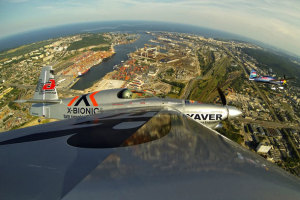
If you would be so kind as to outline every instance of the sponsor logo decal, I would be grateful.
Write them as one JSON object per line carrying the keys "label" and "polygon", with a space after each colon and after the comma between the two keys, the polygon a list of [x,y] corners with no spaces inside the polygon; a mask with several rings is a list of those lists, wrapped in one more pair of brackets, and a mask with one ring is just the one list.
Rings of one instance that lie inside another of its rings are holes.
{"label": "sponsor logo decal", "polygon": [[207,120],[214,121],[221,121],[222,119],[222,114],[188,114],[186,115],[196,120],[207,121]]}
{"label": "sponsor logo decal", "polygon": [[68,106],[71,106],[74,102],[75,100],[79,98],[79,96],[75,96],[69,103]]}
{"label": "sponsor logo decal", "polygon": [[97,92],[93,92],[89,97],[91,100],[93,104],[93,106],[98,106],[98,104],[95,99],[94,96],[96,94],[101,91],[95,91]]}
{"label": "sponsor logo decal", "polygon": [[51,90],[49,91],[53,91],[54,90],[56,85],[55,84],[55,80],[53,79],[49,79],[49,81],[45,84],[44,84],[42,89],[47,91]]}
{"label": "sponsor logo decal", "polygon": [[82,100],[83,101],[84,101],[85,106],[90,106],[90,105],[86,97],[87,97],[87,94],[84,95],[83,94],[77,102],[76,102],[74,106],[78,106]]}
{"label": "sponsor logo decal", "polygon": [[54,79],[50,79],[47,83],[43,83],[42,79],[39,79],[35,92],[39,93],[40,95],[47,94],[56,94],[55,87],[55,81]]}
{"label": "sponsor logo decal", "polygon": [[[98,103],[94,97],[95,93],[96,94],[101,91],[98,91],[91,94],[87,94],[80,96],[75,96],[68,104],[67,110],[67,114],[64,115],[65,120],[66,119],[74,117],[89,115],[95,114],[101,111],[101,108],[95,106],[98,106]],[[80,104],[85,107],[79,107]],[[88,101],[88,96],[90,100],[90,102]],[[92,105],[92,107],[90,103],[91,101]]]}
{"label": "sponsor logo decal", "polygon": [[89,97],[93,105],[94,106],[98,106],[98,104],[94,97],[96,93],[97,95],[97,93],[101,91],[97,91],[90,94],[90,95],[88,94],[87,94],[80,96],[75,96],[68,104],[68,106],[72,106],[76,100],[76,102],[74,106],[78,106],[83,100],[84,105],[86,106],[90,106],[90,104],[87,98],[88,95],[89,95]]}
{"label": "sponsor logo decal", "polygon": [[91,108],[83,107],[79,107],[81,108],[75,107],[68,107],[67,110],[67,114],[75,114],[86,115],[90,115],[98,113],[100,110],[99,108],[95,108],[89,107]]}

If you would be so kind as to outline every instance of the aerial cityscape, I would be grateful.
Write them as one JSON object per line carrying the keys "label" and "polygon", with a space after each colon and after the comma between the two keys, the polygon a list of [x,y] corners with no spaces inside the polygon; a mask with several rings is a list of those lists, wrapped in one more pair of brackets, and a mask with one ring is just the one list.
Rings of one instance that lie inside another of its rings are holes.
{"label": "aerial cityscape", "polygon": [[[275,163],[294,174],[300,176],[299,156],[300,144],[300,115],[299,82],[293,80],[283,90],[276,86],[251,82],[248,78],[251,70],[255,69],[260,74],[267,74],[271,76],[283,76],[275,73],[267,61],[259,61],[254,52],[268,52],[256,45],[239,41],[214,39],[199,35],[171,32],[155,32],[145,31],[140,33],[116,33],[112,32],[95,34],[80,34],[52,39],[18,47],[1,53],[1,78],[0,114],[1,126],[1,131],[9,130],[54,121],[29,115],[30,104],[22,104],[14,103],[14,100],[31,98],[42,66],[52,65],[54,69],[57,87],[60,97],[71,97],[75,95],[116,88],[127,88],[145,91],[155,96],[166,98],[188,99],[206,103],[220,103],[217,86],[224,90],[229,105],[234,105],[242,110],[243,116],[238,119],[223,122],[223,127],[218,131],[243,146],[259,154],[268,160]],[[101,65],[115,59],[119,63],[110,67],[110,71],[87,85],[78,85],[83,89],[75,89],[80,80],[94,73],[93,69],[105,67]],[[131,45],[133,50],[126,55],[127,59],[119,60],[117,56],[126,45]],[[135,44],[140,41],[144,44],[138,48]],[[300,65],[295,61],[289,63]]]}
{"label": "aerial cityscape", "polygon": [[55,200],[84,199],[143,199],[147,200],[184,199],[269,199],[288,200],[300,199],[300,1],[292,0],[279,1],[273,0],[112,0],[62,0],[58,1],[6,0],[0,3],[0,200],[18,199]]}

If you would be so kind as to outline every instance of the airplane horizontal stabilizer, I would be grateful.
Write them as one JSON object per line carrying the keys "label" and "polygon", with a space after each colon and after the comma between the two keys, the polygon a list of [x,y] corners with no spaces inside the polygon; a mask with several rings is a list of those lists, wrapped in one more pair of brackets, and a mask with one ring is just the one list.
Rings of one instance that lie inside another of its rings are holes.
{"label": "airplane horizontal stabilizer", "polygon": [[61,100],[60,99],[54,100],[47,100],[33,99],[30,99],[26,100],[16,100],[13,102],[18,103],[43,103],[54,104],[61,103]]}

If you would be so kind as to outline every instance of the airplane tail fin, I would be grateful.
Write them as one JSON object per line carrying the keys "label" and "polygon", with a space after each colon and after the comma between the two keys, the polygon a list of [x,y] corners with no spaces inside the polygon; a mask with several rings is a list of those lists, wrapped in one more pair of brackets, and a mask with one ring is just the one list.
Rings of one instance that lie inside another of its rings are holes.
{"label": "airplane tail fin", "polygon": [[30,112],[32,115],[39,116],[48,116],[46,112],[48,108],[49,112],[50,111],[48,106],[46,105],[60,103],[61,101],[58,97],[55,80],[54,77],[54,72],[52,68],[52,66],[46,66],[44,67],[43,67],[41,72],[40,75],[34,95],[32,99],[24,100],[17,100],[14,102],[21,103],[33,103]]}
{"label": "airplane tail fin", "polygon": [[249,80],[255,80],[253,79],[257,78],[257,73],[253,68],[250,73]]}
{"label": "airplane tail fin", "polygon": [[58,96],[56,88],[56,85],[54,77],[54,71],[52,70],[52,66],[46,66],[42,68],[42,69],[34,95],[33,100],[41,100],[45,101],[50,100],[50,101],[54,100],[58,100]]}
{"label": "airplane tail fin", "polygon": [[282,84],[282,85],[286,85],[287,83],[287,81],[288,80],[284,79],[280,81]]}

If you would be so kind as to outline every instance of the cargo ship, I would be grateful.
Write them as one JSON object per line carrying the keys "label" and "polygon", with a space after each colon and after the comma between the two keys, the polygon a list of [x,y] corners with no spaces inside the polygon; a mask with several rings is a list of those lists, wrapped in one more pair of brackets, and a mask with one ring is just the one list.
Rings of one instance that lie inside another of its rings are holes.
{"label": "cargo ship", "polygon": [[64,75],[71,75],[75,77],[80,77],[87,73],[90,69],[91,68],[95,66],[100,64],[103,61],[110,58],[113,54],[114,56],[114,52],[108,51],[101,51],[97,52],[87,51],[89,52],[85,52],[79,56],[76,57],[72,59],[73,64],[71,65],[61,73]]}
{"label": "cargo ship", "polygon": [[78,72],[78,76],[76,77],[80,77],[87,73],[90,69],[89,67],[87,70],[86,68],[86,70],[82,72]]}
{"label": "cargo ship", "polygon": [[103,59],[100,59],[96,61],[93,63],[89,65],[91,66],[86,66],[84,69],[80,68],[83,70],[78,72],[78,76],[76,77],[81,77],[85,74],[93,67],[101,63]]}

